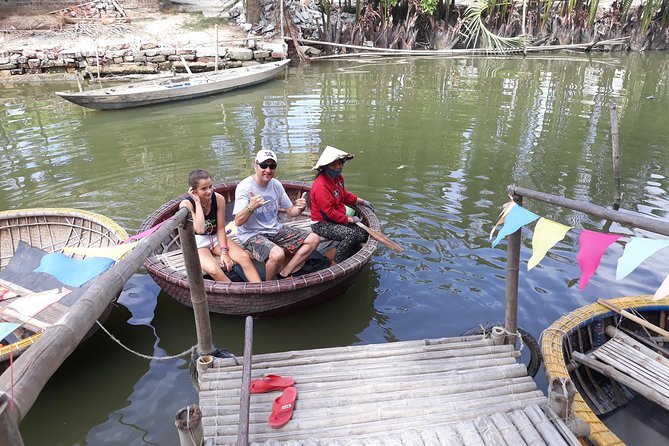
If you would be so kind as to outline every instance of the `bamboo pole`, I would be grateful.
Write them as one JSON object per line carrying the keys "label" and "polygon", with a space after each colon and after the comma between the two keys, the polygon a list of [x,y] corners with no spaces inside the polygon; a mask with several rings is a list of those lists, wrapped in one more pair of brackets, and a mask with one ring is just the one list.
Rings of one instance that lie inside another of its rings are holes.
{"label": "bamboo pole", "polygon": [[60,322],[46,329],[38,341],[34,344],[14,362],[13,368],[14,382],[12,383],[9,370],[0,376],[0,391],[9,391],[13,386],[14,404],[14,419],[20,422],[31,408],[45,384],[81,341],[89,330],[121,291],[125,283],[151,254],[159,247],[161,242],[187,216],[188,210],[180,210],[174,217],[163,224],[155,233],[144,239],[130,252],[108,270],[89,287]]}
{"label": "bamboo pole", "polygon": [[536,405],[531,405],[523,409],[523,411],[535,427],[535,428],[540,434],[542,438],[546,441],[548,445],[563,445],[564,441],[561,434],[551,422],[543,411]]}
{"label": "bamboo pole", "polygon": [[620,158],[618,125],[617,108],[615,104],[611,104],[610,114],[611,126],[612,152],[614,183],[614,200],[613,209],[617,211],[620,207],[621,197]]}
{"label": "bamboo pole", "polygon": [[[384,352],[388,355],[401,353],[412,350],[425,352],[424,348],[429,349],[468,348],[472,346],[489,346],[493,344],[491,340],[486,338],[482,335],[474,335],[472,336],[430,339],[426,340],[402,341],[379,344],[354,345],[350,346],[315,349],[298,350],[254,355],[253,362],[266,362],[277,361],[281,362],[285,360],[303,357],[315,360],[319,357],[326,357],[322,362],[330,362],[333,356],[340,358],[350,355],[357,356],[359,353],[363,357],[369,357],[376,352]],[[215,358],[214,367],[224,367],[228,365],[238,365],[240,358]]]}
{"label": "bamboo pole", "polygon": [[12,417],[11,398],[7,393],[0,391],[0,443],[4,445],[19,446],[23,446],[24,444],[22,437],[19,430],[17,421]]}
{"label": "bamboo pole", "polygon": [[213,353],[215,349],[213,342],[207,299],[195,237],[192,221],[186,218],[179,226],[179,234],[188,278],[191,297],[191,301],[193,309],[198,343],[198,355],[207,355]]}
{"label": "bamboo pole", "polygon": [[669,224],[666,220],[654,219],[634,213],[622,213],[605,208],[597,205],[582,201],[574,200],[512,185],[508,185],[507,191],[512,194],[516,194],[527,198],[534,199],[581,212],[600,218],[614,221],[623,224],[627,224],[638,228],[647,230],[655,233],[669,236]]}
{"label": "bamboo pole", "polygon": [[[237,443],[239,445],[247,445],[249,437],[250,401],[251,369],[252,364],[253,326],[253,317],[247,316],[245,322],[244,358],[245,359],[241,383],[242,383],[238,421],[239,421]],[[263,413],[266,414],[265,410]]]}
{"label": "bamboo pole", "polygon": [[215,24],[215,38],[216,42],[215,44],[216,48],[215,55],[215,72],[219,71],[218,70],[219,54],[219,33],[218,24]]}
{"label": "bamboo pole", "polygon": [[525,442],[529,445],[535,446],[546,445],[546,443],[527,416],[522,410],[515,410],[508,415],[519,431]]}
{"label": "bamboo pole", "polygon": [[498,428],[507,445],[524,445],[525,443],[518,431],[514,426],[513,423],[508,416],[508,414],[499,412],[492,414],[491,419],[496,427]]}
{"label": "bamboo pole", "polygon": [[[507,252],[506,277],[506,291],[505,328],[509,334],[506,339],[506,343],[516,346],[517,339],[516,335],[518,328],[517,322],[518,318],[518,291],[519,275],[520,255],[521,233],[522,228],[520,228],[508,237]],[[522,206],[522,196],[514,195],[514,200],[517,204]]]}
{"label": "bamboo pole", "polygon": [[100,64],[99,49],[97,40],[95,40],[95,47],[96,57],[97,77],[98,82],[100,79]]}
{"label": "bamboo pole", "polygon": [[[607,335],[624,343],[650,357],[656,361],[668,367],[669,367],[669,359],[663,356],[656,351],[641,343],[634,339],[615,327],[610,325],[605,330]],[[657,346],[660,349],[667,351],[661,347]]]}
{"label": "bamboo pole", "polygon": [[[487,370],[471,370],[466,373],[455,374],[450,371],[444,371],[421,374],[408,380],[407,375],[395,376],[381,375],[374,377],[361,377],[356,374],[355,378],[357,385],[363,388],[381,388],[385,385],[395,387],[407,381],[414,383],[421,383],[416,385],[424,385],[424,381],[448,380],[449,384],[458,384],[465,385],[472,382],[489,381],[504,382],[500,380],[519,378],[526,375],[525,365],[515,363],[493,367]],[[201,388],[200,395],[239,395],[239,376],[221,375],[218,381],[204,381]],[[299,380],[300,390],[323,389],[331,388],[330,383],[341,381],[348,378],[320,380],[318,375],[306,375],[299,372],[295,377]],[[412,389],[413,384],[402,384]]]}
{"label": "bamboo pole", "polygon": [[653,324],[642,318],[632,314],[625,310],[619,308],[609,302],[602,299],[598,299],[597,303],[613,311],[618,314],[623,316],[656,333],[663,337],[667,340],[669,340],[669,332]]}
{"label": "bamboo pole", "polygon": [[[629,330],[623,327],[618,328],[628,336],[641,344],[662,354],[669,359],[669,349],[663,347],[655,343],[649,339],[644,338]],[[659,337],[663,340],[664,338]]]}
{"label": "bamboo pole", "polygon": [[660,398],[658,393],[654,390],[645,386],[641,386],[638,381],[625,374],[618,371],[613,367],[602,363],[591,358],[590,357],[579,352],[572,352],[572,357],[586,366],[593,369],[614,380],[629,387],[646,398],[656,403],[662,407],[669,410],[669,401],[665,398]]}

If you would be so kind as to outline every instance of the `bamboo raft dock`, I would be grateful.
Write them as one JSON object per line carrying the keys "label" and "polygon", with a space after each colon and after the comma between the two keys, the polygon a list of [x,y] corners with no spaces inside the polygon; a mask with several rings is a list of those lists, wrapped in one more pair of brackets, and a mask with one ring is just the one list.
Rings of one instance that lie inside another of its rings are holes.
{"label": "bamboo raft dock", "polygon": [[563,422],[548,406],[547,399],[528,375],[524,364],[516,362],[520,354],[512,344],[494,345],[492,338],[469,336],[262,354],[252,356],[250,377],[256,379],[268,373],[293,377],[298,394],[292,419],[281,429],[270,429],[268,421],[274,399],[280,395],[280,391],[250,395],[248,426],[238,426],[245,415],[243,403],[249,392],[243,392],[244,361],[240,358],[213,358],[209,367],[199,370],[199,399],[205,445],[240,444],[237,430],[247,429],[250,445],[387,445],[545,445],[580,444]]}

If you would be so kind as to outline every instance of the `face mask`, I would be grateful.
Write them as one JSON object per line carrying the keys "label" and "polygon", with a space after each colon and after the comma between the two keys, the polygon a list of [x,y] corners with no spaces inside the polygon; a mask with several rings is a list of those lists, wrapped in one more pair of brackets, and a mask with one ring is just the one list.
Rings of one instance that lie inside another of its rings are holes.
{"label": "face mask", "polygon": [[332,178],[336,178],[341,175],[341,171],[336,170],[326,166],[325,173]]}

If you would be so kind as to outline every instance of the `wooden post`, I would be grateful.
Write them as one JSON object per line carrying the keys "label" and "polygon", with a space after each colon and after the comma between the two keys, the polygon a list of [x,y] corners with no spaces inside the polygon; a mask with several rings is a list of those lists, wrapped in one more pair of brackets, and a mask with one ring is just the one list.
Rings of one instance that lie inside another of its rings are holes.
{"label": "wooden post", "polygon": [[[519,266],[520,262],[521,228],[508,237],[506,275],[506,299],[505,322],[505,328],[510,335],[507,336],[506,343],[515,345],[517,338],[514,334],[517,332],[518,300]],[[522,206],[522,196],[518,195],[514,195],[514,200],[517,204]]]}
{"label": "wooden post", "polygon": [[195,239],[195,235],[192,223],[189,219],[185,219],[179,226],[179,232],[185,265],[188,278],[191,296],[191,300],[194,312],[198,345],[198,355],[205,355],[213,353],[215,349],[213,341],[207,299],[197,247]]}
{"label": "wooden post", "polygon": [[203,442],[203,427],[201,422],[202,416],[202,412],[197,404],[192,404],[192,405],[182,408],[177,413],[175,423],[178,431],[180,446],[201,446]]}
{"label": "wooden post", "polygon": [[219,33],[218,24],[215,24],[215,37],[216,41],[215,62],[215,72],[219,71],[218,70],[219,58]]}
{"label": "wooden post", "polygon": [[614,221],[618,223],[630,225],[640,229],[644,229],[659,234],[669,236],[669,223],[665,220],[648,217],[635,213],[630,213],[614,211],[588,202],[575,200],[527,189],[510,184],[507,188],[508,193],[534,199],[581,212],[600,218]]}
{"label": "wooden post", "polygon": [[251,379],[252,357],[253,333],[253,317],[247,316],[245,322],[245,331],[244,352],[241,388],[239,420],[238,428],[237,445],[248,445],[250,408],[250,389]]}
{"label": "wooden post", "polygon": [[97,79],[99,82],[100,76],[100,63],[99,52],[98,43],[96,39],[95,44],[96,57],[97,75]]}
{"label": "wooden post", "polygon": [[7,393],[0,391],[0,443],[4,445],[20,446],[24,445],[16,420],[11,415],[11,399]]}
{"label": "wooden post", "polygon": [[[162,242],[188,214],[188,209],[181,209],[173,218],[167,221],[150,236],[141,240],[139,244],[123,258],[110,268],[89,287],[60,322],[47,328],[39,339],[13,363],[13,382],[8,369],[0,377],[0,391],[8,392],[13,388],[14,408],[13,417],[18,423],[23,419],[36,400],[40,392],[50,378],[81,341],[90,329],[122,290],[123,286],[148,257],[159,247]],[[34,366],[39,362],[39,367]]]}
{"label": "wooden post", "polygon": [[611,124],[612,153],[614,181],[614,200],[613,209],[617,211],[620,207],[621,197],[620,161],[619,144],[618,122],[617,115],[617,108],[615,104],[611,104],[610,116]]}

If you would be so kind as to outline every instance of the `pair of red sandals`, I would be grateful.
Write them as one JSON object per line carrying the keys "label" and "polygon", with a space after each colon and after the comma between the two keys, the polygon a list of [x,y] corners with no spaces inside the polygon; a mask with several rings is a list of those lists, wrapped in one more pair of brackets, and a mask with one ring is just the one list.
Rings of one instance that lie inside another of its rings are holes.
{"label": "pair of red sandals", "polygon": [[269,374],[260,379],[253,380],[250,387],[252,394],[257,393],[263,393],[276,390],[283,390],[283,393],[275,399],[268,421],[270,427],[276,429],[280,428],[286,425],[292,417],[294,408],[294,403],[297,397],[297,389],[293,387],[294,379],[290,377],[284,377],[277,375]]}

